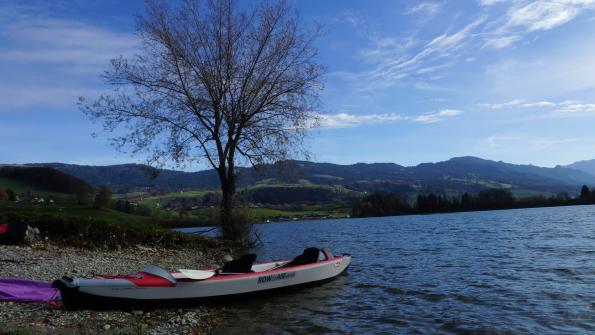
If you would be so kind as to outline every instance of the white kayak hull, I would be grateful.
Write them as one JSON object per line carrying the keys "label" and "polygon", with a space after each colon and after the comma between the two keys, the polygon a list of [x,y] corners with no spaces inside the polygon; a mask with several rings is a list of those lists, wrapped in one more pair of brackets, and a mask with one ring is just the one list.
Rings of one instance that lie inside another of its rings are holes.
{"label": "white kayak hull", "polygon": [[219,274],[205,277],[211,278],[199,279],[193,275],[185,275],[185,273],[197,273],[201,275],[212,270],[191,272],[185,271],[154,275],[142,272],[132,276],[124,276],[102,277],[87,279],[79,278],[73,280],[66,278],[55,281],[54,285],[60,289],[63,303],[68,309],[87,308],[118,308],[132,306],[149,308],[164,305],[177,305],[189,303],[193,304],[213,301],[245,295],[257,295],[288,288],[316,284],[334,279],[349,267],[351,260],[351,255],[335,256],[327,255],[327,259],[309,264],[278,268],[289,261],[278,261],[254,264],[252,268],[254,272],[238,274]]}

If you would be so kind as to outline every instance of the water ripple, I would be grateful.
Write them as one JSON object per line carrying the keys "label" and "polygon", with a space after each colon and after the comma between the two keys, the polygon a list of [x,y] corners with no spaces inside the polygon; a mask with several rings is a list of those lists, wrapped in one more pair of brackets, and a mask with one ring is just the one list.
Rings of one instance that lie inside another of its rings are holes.
{"label": "water ripple", "polygon": [[397,333],[430,334],[582,334],[595,332],[595,233],[595,206],[567,207],[434,215],[423,215],[383,218],[276,223],[262,226],[261,233],[266,243],[255,250],[261,259],[286,258],[300,253],[302,248],[312,245],[323,245],[338,253],[348,252],[354,255],[353,263],[347,275],[322,286],[296,292],[226,305],[220,334],[393,334]]}

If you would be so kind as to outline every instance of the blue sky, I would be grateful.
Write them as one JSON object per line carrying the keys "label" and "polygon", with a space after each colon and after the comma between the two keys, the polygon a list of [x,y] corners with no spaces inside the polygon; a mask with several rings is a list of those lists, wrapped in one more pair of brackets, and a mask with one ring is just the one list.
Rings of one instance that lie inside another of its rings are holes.
{"label": "blue sky", "polygon": [[[525,0],[411,1],[324,1],[304,0],[292,2],[302,15],[306,24],[321,22],[328,33],[318,41],[321,61],[328,69],[324,80],[326,88],[322,98],[324,113],[322,127],[314,131],[308,142],[313,160],[343,164],[359,162],[394,162],[405,165],[444,160],[454,156],[473,155],[489,159],[548,166],[595,158],[595,0],[529,1]],[[94,97],[107,89],[98,76],[113,57],[133,55],[138,42],[134,32],[134,12],[142,11],[143,3],[134,1],[0,1],[0,148],[0,163],[47,162],[56,161],[80,164],[106,165],[128,162],[143,162],[143,158],[117,153],[109,144],[108,135],[85,118],[75,105],[79,95]]]}

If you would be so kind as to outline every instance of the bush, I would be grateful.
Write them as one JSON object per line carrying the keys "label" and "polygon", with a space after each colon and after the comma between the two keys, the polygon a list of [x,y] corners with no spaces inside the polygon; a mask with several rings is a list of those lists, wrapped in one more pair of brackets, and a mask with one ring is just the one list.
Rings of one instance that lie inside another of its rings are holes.
{"label": "bush", "polygon": [[42,215],[38,216],[15,212],[0,213],[0,222],[25,222],[34,227],[38,228],[44,236],[48,236],[52,240],[66,245],[89,248],[95,248],[106,247],[111,248],[136,246],[137,244],[152,245],[167,247],[171,247],[183,245],[197,247],[213,247],[220,244],[216,240],[197,235],[180,233],[161,228],[155,225],[144,223],[125,224],[94,219],[53,217],[48,215]]}
{"label": "bush", "polygon": [[94,199],[94,194],[83,190],[83,191],[78,192],[76,195],[77,202],[78,204],[87,206],[92,204]]}
{"label": "bush", "polygon": [[11,189],[7,189],[6,192],[8,196],[8,200],[11,201],[15,201],[16,199],[16,193]]}
{"label": "bush", "polygon": [[[250,211],[238,209],[234,209],[232,216],[232,222],[225,225],[219,224],[221,235],[224,239],[232,241],[236,241],[240,244],[248,245],[253,243],[254,241],[251,240],[252,236],[252,225],[256,222],[256,218],[254,216]],[[217,221],[221,222],[220,216]]]}
{"label": "bush", "polygon": [[107,186],[103,185],[99,187],[99,193],[97,194],[95,198],[94,205],[96,208],[107,207],[111,204],[112,196],[111,192]]}

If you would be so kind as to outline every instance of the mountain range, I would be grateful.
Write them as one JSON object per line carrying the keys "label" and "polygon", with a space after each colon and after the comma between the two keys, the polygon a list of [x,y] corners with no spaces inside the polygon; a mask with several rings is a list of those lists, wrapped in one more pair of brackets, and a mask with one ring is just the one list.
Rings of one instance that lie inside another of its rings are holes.
{"label": "mountain range", "polygon": [[[465,192],[477,192],[486,188],[506,188],[520,196],[566,192],[572,195],[578,193],[581,185],[595,186],[595,160],[579,162],[566,166],[560,166],[549,168],[530,165],[519,165],[467,156],[454,158],[436,163],[425,163],[415,166],[407,167],[392,163],[361,163],[346,165],[300,161],[288,161],[278,164],[265,166],[258,169],[242,167],[238,168],[238,187],[252,187],[260,185],[340,186],[350,190],[368,192],[377,191],[395,193],[410,196],[421,193],[458,194]],[[218,189],[219,183],[215,171],[209,170],[194,172],[187,172],[155,168],[139,164],[128,164],[105,166],[91,166],[56,163],[28,164],[32,166],[48,166],[82,179],[93,185],[107,185],[116,192],[127,192],[135,190],[157,189],[166,190],[195,189]]]}
{"label": "mountain range", "polygon": [[595,159],[591,160],[585,160],[576,162],[566,166],[564,167],[586,172],[590,174],[595,175]]}

